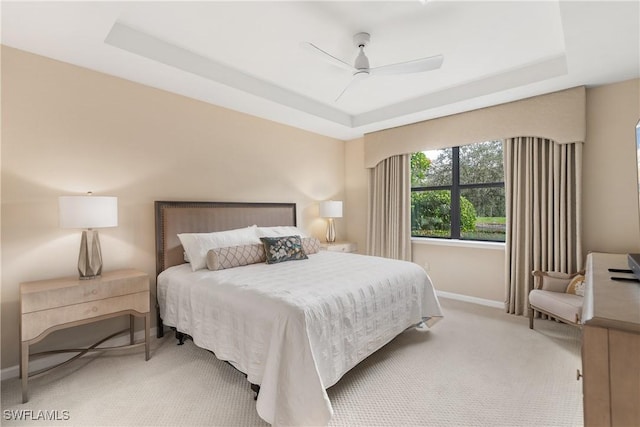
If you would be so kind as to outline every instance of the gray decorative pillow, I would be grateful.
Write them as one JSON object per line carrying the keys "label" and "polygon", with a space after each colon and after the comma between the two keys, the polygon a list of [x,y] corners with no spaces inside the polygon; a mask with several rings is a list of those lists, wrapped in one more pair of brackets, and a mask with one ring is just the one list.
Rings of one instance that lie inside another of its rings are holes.
{"label": "gray decorative pillow", "polygon": [[261,237],[260,239],[263,243],[266,256],[266,260],[267,264],[273,264],[286,261],[299,260],[303,260],[308,258],[303,250],[300,236],[287,236],[283,237]]}
{"label": "gray decorative pillow", "polygon": [[302,240],[302,247],[304,252],[308,255],[317,253],[320,249],[320,242],[317,238],[313,237],[303,237]]}
{"label": "gray decorative pillow", "polygon": [[210,249],[207,254],[206,260],[207,268],[214,271],[263,262],[266,260],[265,250],[263,244],[253,244],[249,245],[244,245]]}

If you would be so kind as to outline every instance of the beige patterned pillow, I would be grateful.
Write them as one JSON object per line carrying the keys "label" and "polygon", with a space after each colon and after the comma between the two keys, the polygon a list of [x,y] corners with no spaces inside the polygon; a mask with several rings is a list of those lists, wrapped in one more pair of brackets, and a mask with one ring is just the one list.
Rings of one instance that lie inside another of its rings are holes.
{"label": "beige patterned pillow", "polygon": [[318,253],[320,249],[320,243],[318,239],[313,237],[303,237],[302,240],[302,247],[306,255]]}
{"label": "beige patterned pillow", "polygon": [[580,296],[584,296],[584,286],[585,276],[578,273],[571,281],[568,285],[565,292],[569,294],[574,294]]}
{"label": "beige patterned pillow", "polygon": [[262,244],[252,244],[250,245],[243,245],[212,249],[208,251],[206,260],[207,268],[213,271],[248,265],[267,261],[264,248]]}

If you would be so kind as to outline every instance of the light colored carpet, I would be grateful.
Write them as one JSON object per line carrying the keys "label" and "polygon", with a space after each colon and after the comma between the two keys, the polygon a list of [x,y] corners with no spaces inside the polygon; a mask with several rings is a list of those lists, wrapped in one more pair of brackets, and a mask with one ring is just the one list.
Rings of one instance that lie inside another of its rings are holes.
{"label": "light colored carpet", "polygon": [[[581,363],[579,329],[546,320],[538,320],[534,331],[529,330],[527,318],[510,316],[497,309],[441,298],[446,317],[430,331],[407,331],[344,376],[328,393],[334,408],[333,426],[578,426],[582,425],[582,401],[581,382],[576,381],[575,374]],[[154,340],[151,358],[147,363],[140,351],[131,350],[83,358],[30,382],[30,402],[22,405],[19,378],[2,382],[2,425],[109,426],[235,426],[267,425],[257,415],[252,393],[243,375],[189,341],[183,346],[176,346],[172,333],[161,340]],[[69,421],[16,421],[7,419],[7,410],[46,410],[68,411]]]}

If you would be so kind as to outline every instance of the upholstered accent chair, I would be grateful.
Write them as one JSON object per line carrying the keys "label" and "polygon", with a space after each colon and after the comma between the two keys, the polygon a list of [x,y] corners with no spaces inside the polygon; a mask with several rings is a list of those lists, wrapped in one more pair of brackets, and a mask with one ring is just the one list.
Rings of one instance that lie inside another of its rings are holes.
{"label": "upholstered accent chair", "polygon": [[555,272],[533,271],[534,281],[534,289],[530,291],[528,311],[530,329],[533,329],[534,319],[537,312],[547,315],[549,317],[568,324],[580,327],[581,323],[584,289],[584,272],[569,274]]}

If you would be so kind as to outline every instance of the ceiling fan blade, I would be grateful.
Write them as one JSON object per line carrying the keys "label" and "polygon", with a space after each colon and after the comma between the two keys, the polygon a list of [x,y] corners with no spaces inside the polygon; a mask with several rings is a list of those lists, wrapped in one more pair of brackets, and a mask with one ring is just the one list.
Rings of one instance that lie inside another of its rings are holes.
{"label": "ceiling fan blade", "polygon": [[336,66],[353,72],[355,67],[337,58],[325,51],[320,48],[309,42],[304,42],[300,44],[304,49],[311,53]]}
{"label": "ceiling fan blade", "polygon": [[352,79],[347,85],[335,99],[334,102],[338,102],[338,101],[343,95],[355,80],[356,79]]}
{"label": "ceiling fan blade", "polygon": [[351,80],[338,96],[333,102],[337,102],[347,91],[347,90],[352,89],[356,86],[370,74],[367,72],[356,72]]}
{"label": "ceiling fan blade", "polygon": [[373,74],[379,75],[402,74],[415,73],[434,70],[440,68],[444,59],[443,55],[435,55],[435,56],[424,58],[398,63],[368,69]]}

